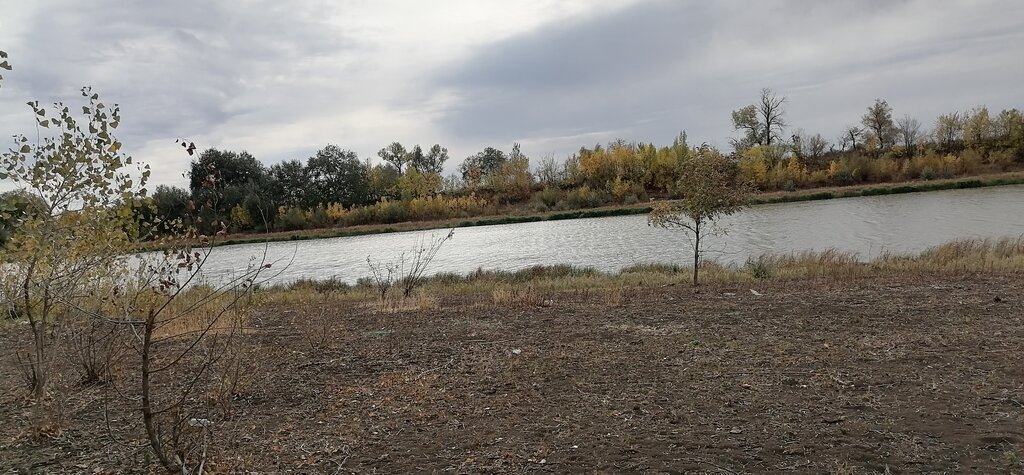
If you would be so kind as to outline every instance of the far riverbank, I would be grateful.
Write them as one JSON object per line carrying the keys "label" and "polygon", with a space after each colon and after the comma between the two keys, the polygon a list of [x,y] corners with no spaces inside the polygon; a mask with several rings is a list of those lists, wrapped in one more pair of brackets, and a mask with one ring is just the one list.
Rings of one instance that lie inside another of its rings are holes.
{"label": "far riverbank", "polygon": [[[529,212],[444,220],[407,222],[283,232],[234,234],[212,242],[216,246],[253,243],[306,240],[425,230],[574,219],[645,214],[651,211],[653,202],[624,206],[620,205],[565,211],[534,213]],[[858,185],[760,193],[753,196],[749,204],[754,205],[808,201],[958,189],[1024,184],[1024,172],[1016,171],[1003,173],[951,179]],[[147,246],[146,250],[160,250],[160,245]]]}

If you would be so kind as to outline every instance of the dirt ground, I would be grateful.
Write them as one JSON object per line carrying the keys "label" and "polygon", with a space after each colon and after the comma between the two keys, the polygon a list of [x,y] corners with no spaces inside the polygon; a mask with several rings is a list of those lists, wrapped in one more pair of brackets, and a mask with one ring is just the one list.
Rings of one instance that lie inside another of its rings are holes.
{"label": "dirt ground", "polygon": [[[217,447],[214,470],[266,473],[769,473],[1024,473],[1024,276],[1018,275],[902,276],[839,282],[789,282],[750,286],[669,287],[623,291],[621,298],[598,291],[554,295],[544,306],[494,306],[490,295],[439,298],[437,310],[385,314],[349,306],[268,306],[258,309],[249,343],[259,356],[236,400],[236,417],[218,430],[236,435]],[[30,406],[18,388],[17,374],[8,368],[0,372],[0,472],[105,473],[152,471],[145,446],[112,442],[105,434],[96,402],[100,389],[84,388],[70,403],[63,430],[47,436],[31,435]],[[311,348],[308,320],[322,308],[330,325],[327,348]],[[10,344],[16,337],[10,326],[0,342]]]}

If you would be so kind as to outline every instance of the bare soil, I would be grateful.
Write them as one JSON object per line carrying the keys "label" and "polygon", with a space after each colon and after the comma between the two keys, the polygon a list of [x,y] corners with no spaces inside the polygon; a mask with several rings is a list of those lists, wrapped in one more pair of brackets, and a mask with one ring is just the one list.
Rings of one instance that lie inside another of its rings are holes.
{"label": "bare soil", "polygon": [[[749,286],[667,287],[624,291],[620,300],[595,291],[555,295],[543,306],[495,307],[489,295],[440,297],[437,310],[396,313],[333,304],[264,306],[257,311],[249,337],[259,359],[235,401],[235,417],[219,423],[215,470],[224,472],[361,473],[566,473],[918,473],[923,472],[1024,473],[1024,277],[1012,275],[909,275],[839,282],[799,281]],[[0,471],[52,473],[106,473],[154,471],[139,432],[121,434],[127,441],[115,442],[104,429],[99,388],[84,388],[68,401],[60,428],[41,433],[33,427],[32,404],[24,399],[17,372],[5,365],[0,374]],[[309,343],[322,308],[330,331],[326,348],[314,349]],[[11,325],[0,339],[10,349],[25,329]]]}

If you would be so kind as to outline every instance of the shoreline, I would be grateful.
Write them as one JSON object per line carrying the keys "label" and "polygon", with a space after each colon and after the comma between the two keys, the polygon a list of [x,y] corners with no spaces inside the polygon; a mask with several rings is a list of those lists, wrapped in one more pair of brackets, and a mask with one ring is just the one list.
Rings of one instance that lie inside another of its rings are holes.
{"label": "shoreline", "polygon": [[[346,228],[327,228],[312,230],[230,235],[222,240],[210,242],[211,246],[309,240],[368,235],[494,225],[647,214],[651,211],[651,204],[666,200],[658,200],[653,202],[624,206],[620,205],[565,211],[521,214],[495,215],[432,221],[412,221],[390,224],[379,224],[355,226]],[[994,174],[936,180],[854,185],[839,187],[816,188],[786,192],[778,191],[756,194],[750,201],[750,206],[857,197],[1001,186],[1024,184],[1024,170]],[[167,249],[167,246],[143,246],[139,251],[157,251]]]}

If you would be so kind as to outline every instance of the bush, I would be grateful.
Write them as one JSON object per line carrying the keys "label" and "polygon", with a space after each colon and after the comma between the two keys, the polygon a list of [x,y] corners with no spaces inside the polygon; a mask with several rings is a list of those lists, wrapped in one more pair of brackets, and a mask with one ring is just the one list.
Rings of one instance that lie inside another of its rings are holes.
{"label": "bush", "polygon": [[761,280],[770,279],[774,274],[774,270],[772,265],[764,256],[760,256],[757,258],[748,258],[743,268],[755,278]]}
{"label": "bush", "polygon": [[548,208],[554,207],[561,199],[564,193],[557,188],[551,187],[546,187],[534,195],[534,200]]}
{"label": "bush", "polygon": [[833,176],[833,180],[834,184],[842,186],[851,185],[855,184],[856,180],[852,172],[848,170],[840,170]]}
{"label": "bush", "polygon": [[1012,150],[998,150],[990,153],[988,158],[988,162],[1002,171],[1010,169],[1017,158]]}
{"label": "bush", "polygon": [[880,183],[894,181],[898,176],[900,172],[900,164],[888,155],[881,158],[860,165],[866,170],[866,179],[871,182]]}
{"label": "bush", "polygon": [[981,153],[974,149],[969,149],[962,152],[957,161],[957,169],[953,170],[950,170],[951,174],[975,174],[981,169],[985,160]]}
{"label": "bush", "polygon": [[403,202],[387,200],[386,199],[374,205],[376,209],[377,222],[385,224],[391,224],[407,220],[408,212]]}
{"label": "bush", "polygon": [[376,222],[376,206],[363,206],[361,207],[354,207],[345,215],[343,222],[345,226],[354,226],[368,224]]}
{"label": "bush", "polygon": [[308,227],[317,228],[321,228],[326,227],[329,223],[329,219],[327,211],[322,205],[318,205],[317,207],[305,212],[305,216]]}
{"label": "bush", "polygon": [[280,227],[287,231],[306,229],[308,225],[305,214],[299,207],[291,207],[278,215],[278,222]]}
{"label": "bush", "polygon": [[632,195],[638,195],[644,191],[642,185],[631,181],[623,179],[620,177],[616,177],[611,186],[611,193],[614,198],[619,201],[624,201],[627,196]]}
{"label": "bush", "polygon": [[583,186],[569,191],[565,194],[565,198],[560,203],[566,207],[562,209],[572,209],[591,208],[600,206],[604,204],[608,201],[608,196],[602,193],[591,189],[588,185]]}

